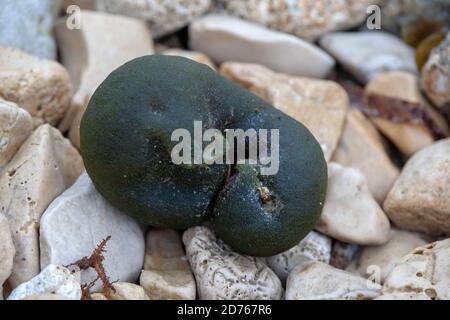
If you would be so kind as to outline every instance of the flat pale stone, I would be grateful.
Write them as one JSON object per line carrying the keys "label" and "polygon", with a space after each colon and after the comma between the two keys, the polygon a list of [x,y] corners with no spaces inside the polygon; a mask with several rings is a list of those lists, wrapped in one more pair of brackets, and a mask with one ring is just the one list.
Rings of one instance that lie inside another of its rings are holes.
{"label": "flat pale stone", "polygon": [[320,45],[336,59],[341,65],[361,82],[365,84],[376,77],[380,72],[392,70],[402,70],[417,73],[414,50],[403,42],[402,40],[387,32],[375,31],[368,31],[364,32],[342,32],[330,33],[324,36],[320,40]]}
{"label": "flat pale stone", "polygon": [[390,222],[380,207],[370,194],[365,178],[359,170],[348,167],[344,167],[335,163],[329,163],[328,168],[328,186],[326,199],[318,225],[316,227],[317,230],[331,237],[347,243],[366,245],[374,245],[386,243],[389,238]]}
{"label": "flat pale stone", "polygon": [[192,20],[206,12],[211,7],[211,0],[142,0],[138,1],[134,0],[96,0],[98,10],[114,14],[123,15],[140,19],[147,22],[152,33],[156,38],[176,31],[189,24]]}
{"label": "flat pale stone", "polygon": [[60,1],[50,0],[23,0],[19,1],[13,0],[2,0],[0,3],[0,30],[3,30],[0,34],[0,46],[19,48],[35,56],[47,59],[55,59],[56,55],[56,48],[52,33],[53,24],[59,9]]}
{"label": "flat pale stone", "polygon": [[325,78],[334,66],[334,59],[321,49],[312,44],[291,35],[271,30],[257,24],[236,18],[219,15],[207,15],[193,22],[189,27],[190,47],[194,50],[202,52],[219,64],[228,61],[261,64],[275,71],[300,76],[318,78]]}
{"label": "flat pale stone", "polygon": [[20,285],[9,295],[8,300],[21,300],[42,295],[52,294],[64,297],[71,300],[81,300],[81,288],[79,279],[66,268],[62,266],[54,265],[50,265],[42,270],[43,271],[27,282]]}
{"label": "flat pale stone", "polygon": [[111,291],[110,300],[149,300],[149,298],[142,287],[138,285],[131,283],[120,282],[112,284],[115,291]]}
{"label": "flat pale stone", "polygon": [[421,81],[425,92],[429,99],[438,107],[442,108],[450,106],[450,33],[447,33],[446,39],[436,48],[431,53],[426,63],[421,71]]}
{"label": "flat pale stone", "polygon": [[279,277],[282,282],[285,282],[290,271],[298,265],[306,265],[312,261],[319,261],[327,264],[330,262],[332,239],[315,231],[312,231],[297,245],[290,249],[284,252],[266,259],[268,265]]}
{"label": "flat pale stone", "polygon": [[[373,93],[395,98],[414,103],[420,103],[436,121],[443,131],[448,134],[448,126],[442,116],[431,108],[427,106],[422,98],[419,87],[419,81],[416,75],[402,71],[381,72],[374,80],[368,83],[365,89],[366,93]],[[377,127],[388,139],[392,141],[395,145],[404,155],[409,156],[426,146],[430,145],[435,141],[431,131],[422,123],[401,123],[378,117],[371,117],[371,119]]]}
{"label": "flat pale stone", "polygon": [[33,117],[36,125],[43,122],[47,122],[53,125],[57,124],[64,114],[69,106],[72,95],[72,84],[68,73],[64,67],[56,62],[37,58],[30,55],[17,49],[0,47],[0,95],[3,99],[14,102],[20,107],[28,111]]}
{"label": "flat pale stone", "polygon": [[196,284],[183,248],[181,236],[177,231],[168,229],[159,229],[155,228],[148,231],[146,241],[146,250],[144,268],[140,278],[140,283],[151,300],[195,300],[196,294]]}
{"label": "flat pale stone", "polygon": [[202,63],[207,65],[213,69],[214,71],[216,68],[214,64],[210,59],[209,57],[204,54],[200,52],[185,50],[179,49],[175,49],[171,48],[173,49],[168,49],[163,51],[162,53],[163,55],[178,56],[184,57],[195,61],[199,63]]}
{"label": "flat pale stone", "polygon": [[253,257],[241,255],[233,251],[225,244],[221,240],[217,239],[212,231],[206,227],[194,227],[185,231],[183,235],[183,241],[185,245],[187,255],[197,283],[197,291],[199,300],[274,300],[281,299],[283,295],[283,290],[281,282],[277,276],[264,262],[262,258]]}
{"label": "flat pale stone", "polygon": [[435,242],[415,249],[409,254],[403,257],[389,274],[386,279],[382,291],[383,295],[397,295],[403,293],[415,294],[415,297],[423,299],[426,295],[428,299],[435,300],[450,300],[450,238],[444,240]]}
{"label": "flat pale stone", "polygon": [[41,216],[44,211],[52,201],[75,181],[83,169],[82,159],[76,149],[61,135],[60,131],[46,124],[37,128],[24,143],[12,159],[0,172],[0,212],[8,217],[16,251],[13,270],[9,283],[13,289],[21,283],[29,280],[40,272],[39,257],[39,224]]}
{"label": "flat pale stone", "polygon": [[0,98],[0,168],[7,164],[22,144],[31,133],[33,129],[33,123],[31,115],[25,110],[20,108],[14,103],[6,101]]}
{"label": "flat pale stone", "polygon": [[90,97],[111,72],[123,64],[135,58],[153,53],[153,41],[150,33],[144,22],[129,18],[101,13],[81,10],[82,22],[80,29],[70,30],[66,27],[66,19],[62,18],[56,22],[55,34],[61,53],[62,61],[69,71],[75,89],[75,93],[70,108],[59,126],[60,130],[64,132],[70,129],[69,136],[75,146],[79,147],[79,124]]}
{"label": "flat pale stone", "polygon": [[422,232],[432,236],[444,234],[450,235],[450,181],[448,178],[450,170],[450,138],[439,141],[421,150],[412,156],[404,166],[400,176],[395,182],[386,199],[383,206],[386,213],[398,228]]}
{"label": "flat pale stone", "polygon": [[296,77],[274,72],[260,65],[235,63],[230,62],[221,65],[221,74],[246,88],[270,103],[275,107],[305,125],[311,132],[321,145],[326,160],[329,160],[337,145],[342,132],[349,102],[345,90],[335,82],[315,79]]}
{"label": "flat pale stone", "polygon": [[402,26],[407,25],[412,22],[425,21],[441,21],[443,22],[448,21],[450,9],[450,2],[447,0],[412,0],[402,1],[397,0],[395,1],[385,1],[381,13],[381,23],[382,29],[386,29],[393,32],[398,32]]}
{"label": "flat pale stone", "polygon": [[350,244],[336,240],[334,241],[331,253],[330,265],[336,268],[344,270],[347,268],[357,255],[362,247],[355,244]]}
{"label": "flat pale stone", "polygon": [[4,215],[0,213],[0,300],[4,299],[3,298],[3,284],[9,277],[12,271],[13,265],[13,261],[15,253],[15,250],[9,225],[8,219]]}
{"label": "flat pale stone", "polygon": [[393,163],[387,154],[381,138],[376,129],[372,124],[361,112],[356,109],[351,109],[348,113],[340,141],[332,157],[332,161],[342,165],[356,168],[365,176],[370,192],[375,199],[379,204],[383,202],[392,185],[399,175],[399,170]]}
{"label": "flat pale stone", "polygon": [[425,293],[405,292],[396,292],[394,293],[384,293],[378,297],[373,300],[430,300],[430,299]]}
{"label": "flat pale stone", "polygon": [[315,261],[311,263],[305,268],[298,266],[292,270],[288,277],[286,289],[286,300],[369,300],[378,296],[381,287],[376,285],[361,277],[341,270],[320,262]]}
{"label": "flat pale stone", "polygon": [[361,24],[367,17],[366,11],[369,5],[381,4],[382,0],[343,0],[339,1],[319,0],[305,0],[297,1],[283,0],[271,1],[249,0],[244,1],[240,0],[218,0],[217,2],[224,6],[226,13],[237,16],[260,23],[274,29],[293,34],[299,37],[310,40],[314,40],[321,35],[338,30],[344,30]]}
{"label": "flat pale stone", "polygon": [[[129,282],[134,283],[138,278],[144,261],[145,241],[142,228],[137,222],[112,206],[98,193],[87,174],[83,173],[73,186],[68,189],[53,201],[44,213],[40,222],[40,250],[41,258],[40,262],[42,268],[50,264],[69,265],[86,256],[90,256],[98,244],[109,236],[112,236],[106,245],[104,265],[106,274],[112,281]],[[94,280],[97,275],[94,270],[90,269],[81,272],[81,283],[88,283]],[[95,292],[101,290],[101,282],[97,281],[91,291]]]}
{"label": "flat pale stone", "polygon": [[381,282],[383,282],[386,277],[392,270],[400,259],[415,248],[428,244],[419,234],[392,228],[390,233],[389,241],[385,244],[378,246],[368,246],[363,249],[358,260],[353,262],[347,269],[348,271],[357,273],[365,277],[373,275],[374,267],[379,268]]}

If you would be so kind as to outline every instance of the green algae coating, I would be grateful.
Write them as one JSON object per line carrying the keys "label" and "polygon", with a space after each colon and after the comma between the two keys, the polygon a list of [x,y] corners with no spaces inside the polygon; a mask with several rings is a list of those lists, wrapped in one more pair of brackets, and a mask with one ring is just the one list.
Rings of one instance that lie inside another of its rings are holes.
{"label": "green algae coating", "polygon": [[[111,203],[125,213],[150,226],[167,228],[182,229],[201,224],[207,220],[211,222],[217,235],[238,252],[256,256],[268,256],[280,253],[295,245],[312,230],[319,218],[325,199],[327,183],[327,168],[321,148],[310,132],[302,125],[256,96],[219,75],[208,67],[185,58],[153,55],[135,59],[118,68],[100,85],[91,99],[81,123],[81,153],[88,173],[98,191]],[[170,156],[172,148],[177,142],[171,142],[171,134],[175,129],[184,128],[190,131],[193,137],[193,121],[202,121],[203,129],[216,128],[223,132],[227,129],[279,129],[279,172],[274,176],[261,176],[257,165],[237,165],[232,168],[227,164],[201,165],[174,165]],[[263,200],[260,192],[263,187],[270,191],[270,207]]]}

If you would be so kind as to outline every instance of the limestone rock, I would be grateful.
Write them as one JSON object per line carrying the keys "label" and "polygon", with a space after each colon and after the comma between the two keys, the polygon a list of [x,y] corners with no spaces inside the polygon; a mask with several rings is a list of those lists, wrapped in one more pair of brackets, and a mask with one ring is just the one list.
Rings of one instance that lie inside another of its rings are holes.
{"label": "limestone rock", "polygon": [[3,0],[0,4],[0,30],[3,30],[0,34],[0,46],[11,47],[17,48],[27,52],[32,55],[47,59],[55,59],[56,55],[56,48],[52,33],[53,24],[57,13],[59,9],[60,2],[53,0],[23,0],[19,1],[11,0]]}
{"label": "limestone rock", "polygon": [[268,265],[279,277],[282,282],[285,282],[290,271],[298,265],[306,265],[312,261],[319,261],[327,264],[330,262],[331,248],[332,240],[328,237],[312,230],[298,245],[284,252],[266,259]]}
{"label": "limestone rock", "polygon": [[8,219],[2,214],[0,214],[0,300],[4,299],[3,298],[3,283],[7,280],[11,273],[13,265],[13,259],[15,254],[15,250],[9,226]]}
{"label": "limestone rock", "polygon": [[298,266],[292,270],[288,277],[286,289],[286,300],[367,300],[372,299],[378,296],[381,287],[369,282],[363,278],[335,268],[320,262],[313,262],[305,268]]}
{"label": "limestone rock", "polygon": [[230,63],[221,65],[221,74],[243,86],[304,125],[309,129],[321,145],[326,159],[329,160],[338,143],[343,128],[348,105],[348,97],[344,89],[335,82],[290,76],[285,74],[276,73],[262,66],[251,64]]}
{"label": "limestone rock", "polygon": [[450,109],[450,33],[448,33],[445,40],[436,48],[431,53],[428,60],[424,66],[421,73],[421,81],[425,92],[428,97],[437,107]]}
{"label": "limestone rock", "polygon": [[14,102],[20,107],[26,110],[33,116],[36,125],[45,122],[55,125],[63,116],[69,106],[72,95],[72,86],[69,75],[65,68],[58,63],[53,61],[39,59],[17,49],[0,47],[0,96],[5,100]]}
{"label": "limestone rock", "polygon": [[448,22],[450,18],[450,2],[447,0],[390,0],[384,2],[381,11],[381,18],[382,28],[395,32],[400,32],[405,25],[415,24],[421,21],[437,21]]}
{"label": "limestone rock", "polygon": [[415,62],[414,50],[401,40],[386,32],[376,31],[368,31],[364,32],[343,32],[329,33],[320,39],[320,45],[327,51],[346,69],[362,83],[366,83],[375,78],[380,72],[392,70],[401,70],[416,73],[417,69]]}
{"label": "limestone rock", "polygon": [[81,300],[81,288],[80,283],[76,276],[71,273],[67,268],[56,265],[50,265],[40,273],[29,281],[24,283],[19,286],[9,295],[8,300],[21,300],[42,295],[46,295],[51,294],[61,296],[71,300]]}
{"label": "limestone rock", "polygon": [[135,284],[122,282],[112,284],[115,291],[112,290],[108,299],[103,293],[93,293],[89,296],[93,300],[149,300],[149,298],[146,294],[144,289],[140,286]]}
{"label": "limestone rock", "polygon": [[214,64],[210,59],[209,57],[204,54],[200,52],[184,50],[180,49],[175,49],[171,48],[173,49],[168,49],[163,51],[162,53],[163,55],[178,56],[184,57],[195,61],[199,63],[207,64],[210,68],[211,67],[214,71],[216,68]]}
{"label": "limestone rock", "polygon": [[[437,124],[442,128],[442,131],[448,134],[448,127],[443,118],[435,111],[426,105],[421,96],[419,88],[419,82],[417,76],[408,72],[398,71],[380,73],[377,78],[368,83],[365,89],[366,92],[378,94],[414,103],[419,103],[435,119]],[[424,123],[399,123],[398,121],[386,119],[379,117],[371,117],[371,119],[382,133],[391,140],[402,153],[409,156],[426,146],[430,145],[435,141],[432,133]]]}
{"label": "limestone rock", "polygon": [[389,240],[386,244],[378,246],[369,246],[364,248],[361,253],[359,259],[352,264],[347,269],[348,271],[355,272],[365,277],[374,275],[374,266],[380,269],[380,279],[382,283],[386,277],[392,270],[400,259],[415,248],[425,245],[427,242],[418,234],[406,231],[399,230],[392,228],[390,234]]}
{"label": "limestone rock", "polygon": [[371,196],[364,176],[356,169],[343,167],[339,164],[331,163],[328,166],[328,187],[326,199],[318,225],[316,227],[317,230],[327,235],[344,242],[365,245],[371,245],[382,244],[388,241],[390,225],[389,220],[376,202]]}
{"label": "limestone rock", "polygon": [[382,292],[390,298],[395,298],[400,295],[411,294],[409,298],[422,299],[426,298],[433,300],[446,300],[450,299],[450,266],[449,262],[450,256],[450,239],[446,239],[417,248],[411,253],[405,256],[400,260],[395,268],[390,272],[385,281]]}
{"label": "limestone rock", "polygon": [[55,34],[61,51],[62,61],[69,71],[76,92],[73,98],[72,103],[59,128],[63,132],[70,128],[69,137],[75,146],[79,147],[79,124],[90,97],[99,86],[111,72],[123,64],[135,58],[153,53],[153,42],[149,31],[144,23],[134,19],[89,11],[81,11],[82,20],[81,29],[69,30],[66,26],[66,21],[63,17],[56,23]]}
{"label": "limestone rock", "polygon": [[375,199],[379,204],[383,202],[392,185],[399,175],[399,170],[393,163],[387,154],[381,138],[376,129],[371,123],[361,112],[356,109],[352,109],[348,112],[341,139],[333,155],[332,160],[344,166],[349,166],[358,169],[365,176],[370,192]]}
{"label": "limestone rock", "polygon": [[217,239],[212,231],[205,227],[193,227],[184,232],[183,239],[186,248],[186,252],[197,283],[198,298],[202,300],[272,300],[281,299],[283,293],[283,289],[280,280],[272,270],[266,266],[262,258],[258,258],[241,255],[232,251],[229,247],[220,240]]}
{"label": "limestone rock", "polygon": [[450,181],[448,178],[450,170],[450,138],[439,141],[419,151],[410,158],[404,167],[399,177],[388,194],[383,206],[386,213],[396,226],[403,229],[418,231],[432,236],[444,234],[450,235]]}
{"label": "limestone rock", "polygon": [[138,1],[134,0],[97,0],[97,9],[101,11],[128,16],[143,20],[147,22],[152,33],[156,38],[178,30],[187,25],[195,18],[206,12],[211,7],[211,0],[192,0],[188,1],[182,0],[142,0]]}
{"label": "limestone rock", "polygon": [[25,110],[20,108],[15,104],[4,100],[0,98],[0,168],[7,164],[21,145],[31,133],[33,129],[33,123],[31,115]]}
{"label": "limestone rock", "polygon": [[[80,176],[76,183],[53,201],[42,216],[40,224],[40,250],[41,258],[40,262],[42,268],[50,264],[69,265],[86,256],[90,256],[98,244],[109,236],[112,236],[106,245],[104,264],[106,275],[114,281],[129,282],[135,282],[138,277],[143,264],[145,247],[144,235],[140,225],[131,218],[112,206],[97,192],[88,175],[85,173]],[[95,279],[97,275],[94,270],[90,269],[81,272],[81,283],[89,283]],[[98,280],[91,290],[96,292],[102,287]]]}
{"label": "limestone rock", "polygon": [[140,284],[146,291],[151,300],[175,300],[179,299],[186,300],[195,300],[196,294],[196,289],[195,280],[193,276],[186,256],[184,251],[180,234],[177,231],[168,229],[152,229],[147,233],[146,246],[146,251],[144,269],[140,278]]}
{"label": "limestone rock", "polygon": [[294,34],[296,36],[310,40],[314,40],[318,37],[328,32],[347,29],[358,25],[366,19],[366,10],[369,5],[380,4],[382,0],[347,0],[341,1],[311,0],[291,1],[287,0],[273,1],[247,0],[248,1],[234,0],[218,0],[227,13],[260,23],[271,28]]}
{"label": "limestone rock", "polygon": [[228,61],[261,64],[275,71],[300,76],[318,78],[325,78],[334,66],[334,60],[326,52],[312,44],[291,35],[267,29],[257,24],[239,19],[222,15],[208,15],[193,22],[189,27],[190,45],[192,49],[205,53],[219,64]]}
{"label": "limestone rock", "polygon": [[38,235],[39,223],[42,214],[52,200],[60,194],[74,182],[82,171],[83,165],[81,157],[68,140],[63,137],[59,131],[49,125],[45,124],[36,129],[21,147],[12,159],[0,172],[0,212],[8,217],[16,251],[13,271],[9,281],[13,289],[21,283],[29,280],[40,272],[39,261],[39,239]]}

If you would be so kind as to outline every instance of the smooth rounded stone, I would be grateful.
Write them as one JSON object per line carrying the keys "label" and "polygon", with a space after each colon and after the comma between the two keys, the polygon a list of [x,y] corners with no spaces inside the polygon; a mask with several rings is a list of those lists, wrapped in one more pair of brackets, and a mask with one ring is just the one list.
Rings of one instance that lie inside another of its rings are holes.
{"label": "smooth rounded stone", "polygon": [[368,300],[376,298],[379,295],[381,287],[359,276],[341,270],[320,262],[315,261],[311,263],[305,268],[300,265],[292,270],[287,280],[286,293],[286,300]]}
{"label": "smooth rounded stone", "polygon": [[417,231],[433,236],[437,236],[443,234],[450,235],[450,181],[448,177],[450,170],[450,138],[439,141],[421,150],[412,156],[404,166],[400,176],[394,184],[385,201],[383,207],[386,213],[396,226],[402,229]]}
{"label": "smooth rounded stone", "polygon": [[10,275],[12,271],[13,265],[13,259],[15,254],[15,250],[9,225],[8,219],[4,215],[0,213],[0,300],[4,299],[3,298],[3,283],[7,280]]}
{"label": "smooth rounded stone", "polygon": [[250,0],[246,1],[236,0],[217,0],[224,8],[226,13],[254,21],[267,26],[270,28],[283,31],[310,40],[314,40],[318,37],[328,32],[347,29],[361,24],[366,18],[366,10],[369,5],[380,4],[383,0],[346,0],[342,1],[312,0],[291,1],[287,0],[271,1]]}
{"label": "smooth rounded stone", "polygon": [[79,147],[79,124],[90,97],[111,72],[128,61],[141,56],[153,54],[153,41],[150,33],[144,22],[135,19],[119,16],[96,12],[81,10],[82,23],[80,29],[71,30],[67,28],[65,18],[58,19],[55,28],[55,34],[61,53],[62,62],[68,70],[75,89],[75,94],[68,111],[59,125],[59,129],[64,132],[70,130],[69,137],[75,146]]}
{"label": "smooth rounded stone", "polygon": [[376,31],[366,31],[364,32],[343,32],[329,33],[320,39],[320,45],[328,52],[349,72],[359,81],[364,84],[374,79],[380,72],[392,70],[399,70],[408,71],[413,73],[417,73],[414,50],[403,42],[402,40],[386,32]]}
{"label": "smooth rounded stone", "polygon": [[189,26],[190,46],[193,50],[203,52],[219,64],[229,61],[260,64],[276,71],[304,77],[323,78],[327,76],[334,67],[334,59],[324,51],[318,47],[294,36],[271,30],[257,24],[236,18],[212,14],[196,20]]}
{"label": "smooth rounded stone", "polygon": [[447,107],[445,108],[450,108],[450,33],[447,33],[446,39],[436,48],[431,53],[421,72],[421,83],[428,98],[432,101],[434,105],[440,108]]}
{"label": "smooth rounded stone", "polygon": [[359,110],[352,108],[347,114],[346,121],[339,144],[333,154],[332,161],[342,165],[356,168],[365,176],[371,194],[378,203],[382,203],[393,184],[400,174],[399,170],[390,159],[386,151],[382,138],[374,126]]}
{"label": "smooth rounded stone", "polygon": [[64,67],[56,62],[37,58],[30,55],[17,49],[0,47],[0,95],[3,99],[14,102],[20,107],[28,111],[34,118],[35,126],[43,122],[47,122],[53,125],[57,124],[64,114],[69,106],[72,96],[72,84],[68,73]]}
{"label": "smooth rounded stone", "polygon": [[285,282],[291,270],[298,265],[303,265],[305,266],[312,261],[319,261],[328,264],[330,261],[332,240],[328,237],[312,230],[298,245],[284,252],[266,259],[268,265],[278,276],[283,283]]}
{"label": "smooth rounded stone", "polygon": [[148,231],[146,241],[146,250],[144,266],[140,279],[140,283],[151,300],[195,300],[196,294],[196,287],[195,280],[190,268],[189,263],[184,251],[181,236],[177,231],[169,229],[159,229],[155,228]]}
{"label": "smooth rounded stone", "polygon": [[110,300],[149,300],[149,298],[146,294],[144,288],[138,285],[131,283],[119,282],[113,284],[113,290],[110,295]]}
{"label": "smooth rounded stone", "polygon": [[211,5],[211,0],[192,0],[188,1],[182,0],[97,0],[97,10],[110,13],[128,16],[146,21],[152,33],[156,37],[163,36],[176,31],[187,25],[194,19],[209,10]]}
{"label": "smooth rounded stone", "polygon": [[62,266],[56,265],[49,265],[40,273],[29,281],[22,284],[12,291],[7,300],[23,300],[31,297],[35,297],[41,295],[45,295],[52,294],[65,297],[71,300],[81,300],[81,286],[77,274],[72,274],[70,270]]}
{"label": "smooth rounded stone", "polygon": [[265,264],[263,259],[259,258],[241,255],[232,251],[229,247],[216,237],[212,231],[206,227],[194,227],[185,231],[183,235],[183,241],[185,245],[187,255],[197,283],[197,291],[199,300],[277,300],[282,298],[283,294],[283,287],[277,275]]}
{"label": "smooth rounded stone", "polygon": [[390,222],[380,207],[370,194],[365,178],[359,170],[349,167],[344,167],[335,163],[329,163],[328,168],[328,184],[327,195],[322,214],[316,229],[321,232],[331,237],[341,241],[354,244],[369,245],[379,245],[387,242],[389,238]]}
{"label": "smooth rounded stone", "polygon": [[403,257],[389,274],[386,279],[382,291],[383,295],[397,295],[403,293],[420,294],[415,296],[422,299],[425,294],[430,300],[446,300],[450,299],[450,238],[444,240],[435,242],[415,249],[409,254]]}
{"label": "smooth rounded stone", "polygon": [[[400,99],[409,102],[421,104],[425,111],[430,114],[442,130],[448,135],[449,130],[445,120],[441,115],[430,107],[426,105],[420,93],[418,77],[414,74],[402,71],[381,72],[374,80],[369,82],[365,88],[365,93],[373,93],[385,96]],[[371,117],[371,119],[377,127],[404,155],[409,156],[426,146],[431,145],[434,141],[433,133],[427,127],[424,123],[403,123],[393,120],[385,119],[381,117]]]}
{"label": "smooth rounded stone", "polygon": [[326,161],[330,159],[340,139],[349,103],[347,94],[343,88],[335,82],[331,81],[290,76],[285,74],[276,73],[260,65],[228,62],[221,65],[221,74],[246,88],[270,103],[275,107],[300,122],[308,128],[321,145]]}
{"label": "smooth rounded stone", "polygon": [[99,301],[106,301],[109,299],[102,293],[92,293],[90,296],[91,301],[92,300]]}
{"label": "smooth rounded stone", "polygon": [[344,270],[346,269],[357,255],[361,249],[361,246],[353,244],[349,244],[344,242],[338,241],[334,241],[331,253],[330,265],[336,268]]}
{"label": "smooth rounded stone", "polygon": [[[144,262],[145,242],[143,231],[140,225],[131,218],[113,207],[97,192],[88,175],[83,172],[75,184],[54,200],[43,214],[40,223],[40,262],[42,268],[50,264],[70,265],[84,257],[89,257],[100,242],[110,236],[110,240],[106,244],[105,258],[103,263],[106,274],[113,281],[129,282],[134,283],[138,278]],[[89,269],[81,272],[81,283],[89,283],[97,277],[96,271]],[[93,292],[101,290],[101,282],[97,281],[91,289]]]}
{"label": "smooth rounded stone", "polygon": [[[378,246],[368,246],[363,249],[357,261],[354,261],[346,270],[360,275],[365,277],[372,276],[380,276],[380,281],[383,283],[386,277],[392,270],[400,259],[415,248],[428,244],[419,234],[392,228],[390,232],[389,241],[385,244]],[[374,268],[380,268],[377,270]]]}
{"label": "smooth rounded stone", "polygon": [[163,55],[178,56],[184,57],[195,61],[199,63],[202,63],[208,65],[211,69],[216,70],[216,68],[214,64],[210,59],[209,57],[204,54],[200,52],[186,50],[178,49],[171,48],[171,49],[164,50],[162,53]]}
{"label": "smooth rounded stone", "polygon": [[12,275],[9,279],[9,283],[13,289],[21,283],[29,280],[40,272],[39,259],[39,224],[41,216],[44,211],[52,201],[75,181],[83,169],[83,162],[77,150],[61,135],[60,131],[46,124],[37,128],[24,143],[12,159],[0,172],[0,212],[8,217],[16,251]]}
{"label": "smooth rounded stone", "polygon": [[20,108],[14,103],[6,101],[0,98],[0,168],[7,164],[22,144],[31,133],[33,129],[33,123],[31,115],[25,110]]}
{"label": "smooth rounded stone", "polygon": [[40,58],[51,59],[55,59],[56,55],[56,48],[52,33],[53,24],[60,5],[60,1],[50,0],[23,0],[19,1],[13,0],[2,0],[0,3],[0,30],[3,30],[0,34],[0,46],[12,47],[20,49]]}

